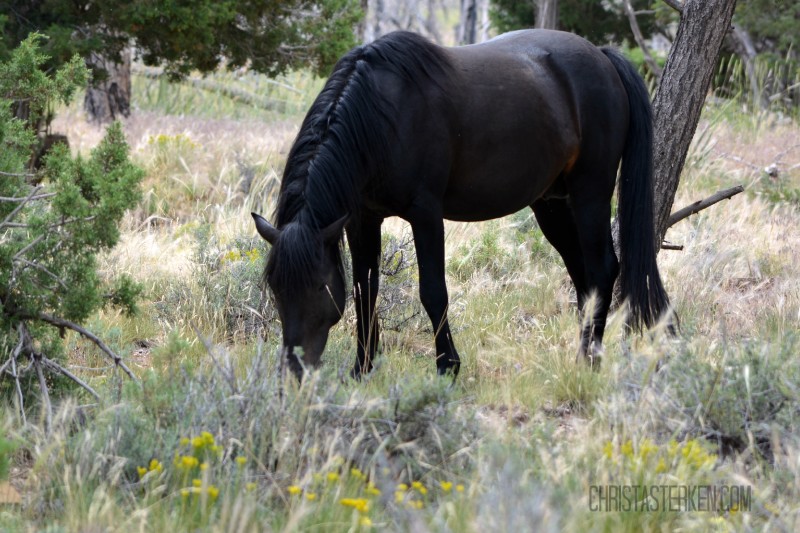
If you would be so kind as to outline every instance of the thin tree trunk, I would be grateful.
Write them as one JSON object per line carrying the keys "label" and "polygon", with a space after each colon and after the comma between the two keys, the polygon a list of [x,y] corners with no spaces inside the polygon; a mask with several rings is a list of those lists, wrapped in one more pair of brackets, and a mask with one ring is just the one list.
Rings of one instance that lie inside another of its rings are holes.
{"label": "thin tree trunk", "polygon": [[660,247],[665,234],[683,166],[696,129],[724,38],[730,27],[736,0],[686,0],[681,4],[682,9],[680,24],[663,72],[661,81],[653,104],[654,114],[655,215],[656,245]]}
{"label": "thin tree trunk", "polygon": [[558,25],[558,0],[535,0],[536,9],[535,18],[535,27],[543,29],[557,29]]}
{"label": "thin tree trunk", "polygon": [[758,81],[755,70],[755,58],[757,54],[751,38],[748,32],[738,24],[733,27],[732,37],[735,44],[734,48],[744,64],[746,76],[750,85],[752,97],[753,105],[762,109],[766,108],[768,104],[767,100],[763,92],[759,87]]}
{"label": "thin tree trunk", "polygon": [[461,0],[461,21],[459,28],[458,43],[461,45],[476,43],[477,9],[476,0]]}
{"label": "thin tree trunk", "polygon": [[84,103],[84,107],[91,120],[103,123],[130,116],[131,80],[131,54],[130,49],[125,49],[121,54],[121,61],[117,63],[101,55],[94,53],[87,60],[87,64],[94,70],[105,71],[106,75],[96,82],[91,84],[87,89]]}
{"label": "thin tree trunk", "polygon": [[662,72],[660,67],[652,56],[643,36],[630,0],[623,0],[624,8],[635,40],[637,44],[642,51],[646,63],[655,77],[660,80]]}

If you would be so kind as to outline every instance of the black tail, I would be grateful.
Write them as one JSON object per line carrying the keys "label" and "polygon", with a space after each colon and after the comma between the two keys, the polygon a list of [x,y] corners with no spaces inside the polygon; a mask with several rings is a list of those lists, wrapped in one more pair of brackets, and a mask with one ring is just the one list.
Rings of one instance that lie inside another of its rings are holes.
{"label": "black tail", "polygon": [[627,93],[629,102],[629,128],[622,159],[618,195],[618,207],[620,247],[620,283],[622,296],[627,299],[630,311],[630,325],[635,329],[652,326],[669,309],[669,301],[658,271],[656,259],[656,237],[654,225],[653,160],[653,128],[652,111],[648,91],[641,77],[635,69],[618,51],[608,48],[601,49],[615,67]]}

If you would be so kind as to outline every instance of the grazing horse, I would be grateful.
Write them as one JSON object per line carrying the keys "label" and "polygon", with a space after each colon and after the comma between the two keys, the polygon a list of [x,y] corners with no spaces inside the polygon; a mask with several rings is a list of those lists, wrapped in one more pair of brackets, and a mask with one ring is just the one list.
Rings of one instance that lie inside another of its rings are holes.
{"label": "grazing horse", "polygon": [[[318,366],[331,327],[340,319],[346,302],[341,249],[344,230],[352,257],[353,293],[357,319],[357,356],[352,375],[357,378],[372,368],[379,336],[376,312],[382,220],[397,215],[411,224],[418,259],[420,299],[434,327],[437,373],[458,373],[460,362],[448,324],[443,219],[484,222],[531,206],[542,232],[561,255],[577,291],[579,310],[592,292],[598,300],[580,333],[580,352],[591,360],[600,348],[615,281],[620,274],[621,294],[629,304],[629,322],[634,329],[653,325],[668,308],[668,299],[657,270],[653,210],[652,113],[646,86],[631,64],[613,49],[598,48],[574,34],[545,30],[526,30],[509,33],[482,44],[451,48],[440,47],[411,32],[396,32],[352,50],[340,59],[306,116],[287,159],[273,224],[253,213],[258,233],[272,245],[263,276],[273,293],[283,329],[283,353],[299,378],[304,365]],[[618,168],[620,172],[618,200],[620,260],[616,257],[610,228],[611,204]]]}

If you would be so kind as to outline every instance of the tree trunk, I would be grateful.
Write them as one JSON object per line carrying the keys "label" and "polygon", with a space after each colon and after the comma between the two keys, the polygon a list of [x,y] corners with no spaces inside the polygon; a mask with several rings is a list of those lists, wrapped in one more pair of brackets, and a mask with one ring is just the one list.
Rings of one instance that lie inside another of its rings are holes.
{"label": "tree trunk", "polygon": [[653,103],[654,113],[655,221],[657,244],[659,248],[665,234],[683,166],[696,129],[724,38],[730,27],[736,0],[685,0],[682,4],[682,11],[679,27],[662,74],[661,82]]}
{"label": "tree trunk", "polygon": [[747,30],[736,24],[733,28],[732,36],[734,44],[734,48],[737,54],[741,59],[745,68],[745,73],[751,88],[752,100],[754,106],[762,109],[768,108],[768,102],[763,91],[760,88],[755,69],[755,59],[757,54],[752,40]]}
{"label": "tree trunk", "polygon": [[476,43],[477,9],[476,0],[461,0],[461,22],[459,26],[458,44],[463,45]]}
{"label": "tree trunk", "polygon": [[536,13],[535,14],[535,27],[543,29],[557,29],[558,23],[558,0],[535,0]]}
{"label": "tree trunk", "polygon": [[87,65],[94,71],[99,73],[99,79],[92,83],[87,89],[84,104],[84,108],[89,116],[90,120],[103,123],[130,116],[131,78],[131,54],[130,49],[125,49],[121,55],[121,63],[116,63],[103,56],[93,53],[87,61]]}

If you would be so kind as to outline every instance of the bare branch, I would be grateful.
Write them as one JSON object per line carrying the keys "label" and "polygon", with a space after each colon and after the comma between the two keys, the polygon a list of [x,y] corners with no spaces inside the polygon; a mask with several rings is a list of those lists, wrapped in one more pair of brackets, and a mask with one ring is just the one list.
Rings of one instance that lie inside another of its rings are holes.
{"label": "bare branch", "polygon": [[38,316],[31,317],[58,327],[63,327],[75,331],[92,342],[114,361],[116,365],[120,367],[132,380],[138,383],[138,379],[135,376],[118,355],[112,350],[100,339],[96,335],[82,327],[70,321],[41,312]]}
{"label": "bare branch", "polygon": [[682,14],[683,10],[683,7],[681,3],[676,0],[663,0],[665,4],[666,4],[673,9],[679,13]]}
{"label": "bare branch", "polygon": [[45,194],[39,195],[32,197],[28,198],[18,197],[0,197],[0,201],[7,202],[24,202],[44,199],[53,197],[57,195],[57,193],[47,193]]}
{"label": "bare branch", "polygon": [[638,46],[642,51],[645,60],[648,66],[659,81],[662,73],[661,67],[657,63],[651,54],[649,49],[646,44],[642,33],[637,21],[636,14],[633,9],[630,0],[623,0],[624,9],[628,18],[631,29]]}
{"label": "bare branch", "polygon": [[0,171],[0,175],[14,177],[33,177],[36,175],[29,173],[15,173]]}
{"label": "bare branch", "polygon": [[72,380],[91,394],[98,400],[100,400],[99,394],[89,385],[68,370],[57,363],[43,356],[42,355],[42,360],[45,365],[57,371]]}
{"label": "bare branch", "polygon": [[49,396],[47,384],[43,374],[41,362],[40,361],[41,355],[35,353],[33,358],[37,373],[41,392],[42,401],[46,416],[46,427],[49,432],[52,422],[52,407]]}
{"label": "bare branch", "polygon": [[681,251],[685,248],[684,247],[683,245],[678,245],[670,243],[666,241],[664,241],[661,245],[661,249],[664,250],[674,250]]}
{"label": "bare branch", "polygon": [[41,234],[27,245],[15,254],[11,261],[20,259],[28,250],[40,242],[44,238],[45,234]]}
{"label": "bare branch", "polygon": [[34,197],[35,197],[42,187],[37,185],[31,192],[27,198],[21,202],[19,204],[0,224],[0,228],[7,227],[16,227],[10,222],[23,207]]}
{"label": "bare branch", "polygon": [[27,424],[25,412],[24,407],[24,402],[19,376],[16,365],[16,356],[12,356],[11,361],[11,368],[13,377],[15,380],[15,386],[17,394],[20,412],[23,424]]}
{"label": "bare branch", "polygon": [[668,220],[667,229],[680,221],[723,200],[728,199],[737,194],[743,192],[744,188],[741,184],[737,186],[718,192],[707,198],[693,203],[671,214]]}
{"label": "bare branch", "polygon": [[68,290],[68,288],[64,281],[57,276],[45,267],[29,260],[22,258],[16,260],[28,266],[31,266],[43,272],[48,275],[57,282],[64,290]]}

